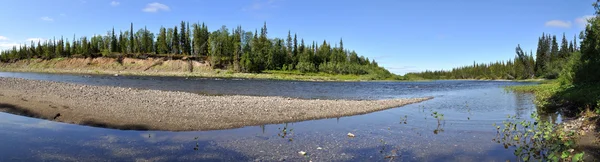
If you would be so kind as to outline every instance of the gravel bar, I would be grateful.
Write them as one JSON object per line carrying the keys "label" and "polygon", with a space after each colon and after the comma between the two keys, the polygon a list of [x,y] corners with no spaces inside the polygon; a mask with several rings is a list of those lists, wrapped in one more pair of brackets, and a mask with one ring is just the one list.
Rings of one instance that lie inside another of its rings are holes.
{"label": "gravel bar", "polygon": [[242,96],[238,95],[228,96],[210,96],[184,92],[148,90],[106,86],[92,86],[79,84],[0,77],[0,111],[62,122],[100,127],[130,130],[153,130],[186,131],[226,129],[255,125],[271,124],[356,115],[398,107],[427,100],[432,98],[391,99],[387,100],[335,100],[301,99],[281,97]]}

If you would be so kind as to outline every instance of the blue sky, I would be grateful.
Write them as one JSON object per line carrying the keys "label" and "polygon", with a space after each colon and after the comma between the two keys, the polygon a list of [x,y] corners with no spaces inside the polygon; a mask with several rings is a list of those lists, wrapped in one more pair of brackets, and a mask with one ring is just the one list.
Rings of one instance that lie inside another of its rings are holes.
{"label": "blue sky", "polygon": [[136,29],[144,26],[156,33],[160,26],[172,27],[179,24],[181,20],[192,22],[205,22],[211,31],[225,25],[231,28],[240,25],[246,30],[260,29],[263,22],[267,21],[269,37],[286,37],[289,29],[307,42],[316,41],[320,43],[324,40],[336,42],[343,38],[345,48],[352,49],[361,55],[376,59],[381,65],[398,74],[417,71],[443,69],[472,64],[473,61],[486,62],[508,59],[514,57],[514,48],[519,43],[524,50],[535,50],[538,37],[544,32],[559,35],[565,32],[570,40],[584,28],[584,18],[593,14],[592,0],[469,0],[454,1],[422,0],[401,1],[397,0],[379,0],[375,1],[357,0],[181,0],[174,1],[158,0],[59,0],[45,1],[35,0],[5,0],[0,14],[0,48],[6,48],[29,40],[46,39],[62,35],[72,40],[73,34],[89,36],[96,34],[104,34],[114,26],[116,30],[128,30],[131,21]]}

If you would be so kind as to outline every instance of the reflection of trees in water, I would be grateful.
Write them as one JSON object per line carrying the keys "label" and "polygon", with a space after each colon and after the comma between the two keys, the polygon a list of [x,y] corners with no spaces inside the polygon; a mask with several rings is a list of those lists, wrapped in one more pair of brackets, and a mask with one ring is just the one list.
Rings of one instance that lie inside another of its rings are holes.
{"label": "reflection of trees in water", "polygon": [[516,101],[515,110],[515,115],[517,119],[522,119],[522,117],[525,113],[525,112],[528,108],[531,105],[529,104],[528,104],[527,100],[530,100],[530,98],[527,98],[526,94],[520,93],[513,93],[515,96]]}
{"label": "reflection of trees in water", "polygon": [[[532,94],[522,93],[513,93],[515,96],[516,102],[515,109],[515,113],[516,119],[522,119],[523,115],[526,115],[532,104],[531,105],[531,100],[533,100],[531,97]],[[540,106],[534,104],[535,107],[539,117],[541,121],[547,121],[556,124],[558,119],[558,113],[554,111],[550,111],[546,110],[545,111],[541,111],[541,107],[538,107]]]}

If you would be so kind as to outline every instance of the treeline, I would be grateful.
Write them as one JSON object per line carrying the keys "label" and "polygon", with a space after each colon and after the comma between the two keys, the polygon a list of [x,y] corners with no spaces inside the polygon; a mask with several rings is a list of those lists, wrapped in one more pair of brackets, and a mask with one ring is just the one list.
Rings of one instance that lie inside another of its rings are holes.
{"label": "treeline", "polygon": [[561,44],[557,43],[556,35],[542,34],[538,41],[538,45],[535,58],[532,51],[528,53],[523,51],[519,45],[517,45],[515,58],[505,61],[500,61],[489,63],[474,63],[471,65],[454,68],[451,70],[426,71],[417,73],[410,73],[406,74],[407,78],[420,79],[509,79],[507,80],[522,79],[543,78],[554,79],[558,77],[566,62],[572,54],[579,51],[577,44],[577,36],[569,42],[563,33]]}
{"label": "treeline", "polygon": [[48,59],[68,57],[120,57],[124,56],[139,57],[162,57],[192,59],[200,59],[208,61],[213,68],[228,69],[238,72],[252,72],[257,73],[266,70],[296,70],[304,73],[309,72],[322,72],[332,74],[350,74],[361,75],[368,74],[376,76],[372,79],[383,79],[396,77],[387,70],[378,66],[376,61],[360,56],[356,52],[344,48],[342,39],[337,45],[324,41],[319,44],[315,42],[308,44],[302,39],[298,41],[297,35],[289,32],[286,39],[268,37],[266,22],[260,31],[244,31],[241,26],[231,29],[224,26],[217,30],[210,32],[205,24],[196,23],[192,24],[182,21],[180,25],[172,28],[160,27],[158,34],[154,34],[145,27],[134,32],[133,23],[127,31],[116,33],[114,28],[105,35],[96,35],[89,38],[84,36],[77,39],[75,35],[71,41],[61,36],[59,39],[54,38],[43,42],[32,42],[28,45],[15,46],[11,49],[2,51],[0,55],[0,62],[14,62],[20,60],[33,58]]}

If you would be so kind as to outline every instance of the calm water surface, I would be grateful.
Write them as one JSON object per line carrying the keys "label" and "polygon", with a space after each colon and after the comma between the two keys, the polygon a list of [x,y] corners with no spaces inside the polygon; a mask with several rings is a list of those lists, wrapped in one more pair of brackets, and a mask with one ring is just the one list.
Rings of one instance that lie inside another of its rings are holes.
{"label": "calm water surface", "polygon": [[[497,134],[492,124],[504,121],[507,115],[515,115],[522,119],[529,119],[530,114],[536,110],[532,101],[533,95],[507,92],[503,90],[503,86],[532,83],[489,81],[442,81],[420,82],[316,82],[198,78],[107,76],[99,75],[70,75],[0,72],[0,77],[13,77],[97,85],[119,86],[136,88],[181,91],[214,95],[235,95],[284,96],[302,98],[349,99],[376,99],[433,96],[432,100],[369,114],[347,117],[270,125],[254,126],[228,130],[181,132],[149,131],[125,131],[74,125],[18,116],[0,112],[0,161],[37,161],[41,160],[56,161],[103,161],[107,160],[126,161],[144,160],[159,161],[310,161],[504,161],[509,160],[516,161],[512,148],[505,149],[503,146],[492,141]],[[438,126],[438,120],[431,115],[435,111],[445,116]],[[356,134],[355,138],[346,137],[349,132]],[[306,156],[298,155],[299,151],[307,152]]]}

